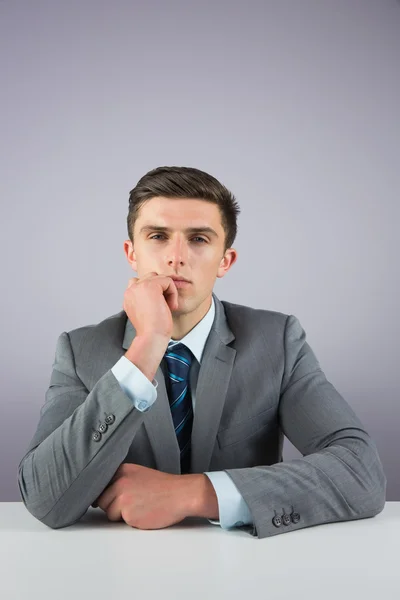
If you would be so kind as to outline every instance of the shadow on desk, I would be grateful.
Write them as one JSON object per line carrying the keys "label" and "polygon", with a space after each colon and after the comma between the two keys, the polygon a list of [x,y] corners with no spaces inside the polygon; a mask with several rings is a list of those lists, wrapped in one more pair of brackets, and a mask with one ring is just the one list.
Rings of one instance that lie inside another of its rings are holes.
{"label": "shadow on desk", "polygon": [[[53,533],[75,532],[78,530],[93,530],[105,529],[109,530],[134,529],[128,525],[122,520],[116,522],[109,520],[106,514],[102,509],[90,507],[83,517],[72,525],[58,529],[52,529],[31,515],[21,502],[13,503],[0,503],[0,535],[9,531],[15,532],[29,532],[37,534],[42,533]],[[165,529],[197,529],[205,527],[216,527],[206,519],[195,517],[189,517],[180,522]]]}
{"label": "shadow on desk", "polygon": [[[123,528],[131,527],[122,520],[118,521],[110,521],[104,511],[98,508],[94,508],[90,507],[84,516],[74,524],[56,531],[61,531],[75,530],[78,528],[92,529],[105,528],[118,528],[125,527]],[[167,528],[182,529],[189,529],[203,527],[215,527],[215,525],[209,523],[207,519],[196,517],[188,517],[180,522]]]}

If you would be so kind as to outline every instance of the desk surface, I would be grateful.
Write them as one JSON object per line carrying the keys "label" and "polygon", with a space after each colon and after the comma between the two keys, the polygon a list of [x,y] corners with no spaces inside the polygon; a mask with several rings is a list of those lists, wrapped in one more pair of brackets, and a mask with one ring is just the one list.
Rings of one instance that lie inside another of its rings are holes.
{"label": "desk surface", "polygon": [[127,597],[143,600],[172,600],[255,599],[281,600],[285,599],[364,600],[383,598],[390,600],[400,600],[400,502],[387,502],[384,511],[373,518],[315,526],[267,538],[259,539],[241,530],[225,531],[203,519],[191,518],[169,528],[157,530],[140,530],[130,527],[123,522],[110,522],[103,510],[90,508],[84,517],[72,527],[54,530],[34,519],[21,502],[0,503],[0,596],[6,600],[38,599],[117,600]]}

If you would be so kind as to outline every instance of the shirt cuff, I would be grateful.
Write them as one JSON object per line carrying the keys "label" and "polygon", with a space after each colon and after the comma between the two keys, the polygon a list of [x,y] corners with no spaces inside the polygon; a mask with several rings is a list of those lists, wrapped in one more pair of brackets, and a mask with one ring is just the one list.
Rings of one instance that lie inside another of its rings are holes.
{"label": "shirt cuff", "polygon": [[131,362],[128,358],[123,355],[111,369],[111,370],[124,392],[134,404],[135,408],[142,412],[147,412],[151,408],[157,397],[157,390],[158,383],[155,379],[151,382],[138,367]]}
{"label": "shirt cuff", "polygon": [[216,471],[212,472],[204,472],[210,480],[215,490],[218,499],[219,515],[219,521],[208,519],[212,524],[220,525],[224,529],[229,529],[253,523],[252,515],[247,505],[237,487],[227,473],[223,471]]}

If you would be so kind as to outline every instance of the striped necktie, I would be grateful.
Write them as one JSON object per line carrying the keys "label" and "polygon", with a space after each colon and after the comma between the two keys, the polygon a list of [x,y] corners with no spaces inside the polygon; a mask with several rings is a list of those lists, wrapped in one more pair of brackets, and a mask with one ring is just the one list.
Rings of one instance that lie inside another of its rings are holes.
{"label": "striped necktie", "polygon": [[168,395],[174,426],[177,437],[180,450],[181,468],[181,473],[190,473],[190,453],[191,437],[193,421],[193,409],[190,388],[190,384],[189,373],[193,355],[189,348],[181,343],[171,346],[169,345],[165,355],[168,368]]}

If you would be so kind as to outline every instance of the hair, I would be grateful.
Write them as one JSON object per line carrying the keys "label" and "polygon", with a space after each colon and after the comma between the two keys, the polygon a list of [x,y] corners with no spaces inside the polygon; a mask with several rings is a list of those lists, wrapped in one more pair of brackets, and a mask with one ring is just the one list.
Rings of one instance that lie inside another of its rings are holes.
{"label": "hair", "polygon": [[129,210],[127,218],[127,224],[129,239],[134,243],[133,237],[134,225],[139,215],[139,209],[146,202],[154,197],[160,196],[170,198],[180,198],[199,199],[216,204],[219,208],[222,226],[225,232],[225,239],[224,252],[232,246],[237,234],[237,216],[240,212],[240,208],[233,194],[213,176],[201,170],[192,167],[162,166],[150,171],[143,176],[129,193]]}

